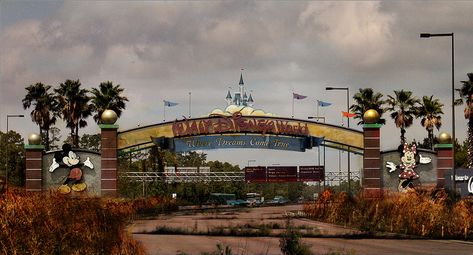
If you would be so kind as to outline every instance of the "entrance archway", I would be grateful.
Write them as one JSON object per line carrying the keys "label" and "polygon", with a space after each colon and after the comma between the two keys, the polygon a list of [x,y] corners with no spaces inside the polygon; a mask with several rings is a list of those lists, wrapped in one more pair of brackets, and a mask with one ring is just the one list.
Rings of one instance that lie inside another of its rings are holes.
{"label": "entrance archway", "polygon": [[[352,152],[358,154],[363,154],[364,147],[363,132],[338,126],[305,120],[288,118],[270,117],[243,116],[236,114],[230,116],[214,116],[179,120],[151,125],[118,132],[117,149],[123,152],[145,149],[154,146],[155,142],[172,143],[167,145],[178,151],[185,151],[195,149],[247,148],[290,150],[304,150],[318,145],[320,140],[324,141],[323,146]],[[277,146],[277,141],[281,141],[289,146]],[[303,147],[297,147],[298,143]]]}
{"label": "entrance archway", "polygon": [[[257,149],[267,149],[303,152],[314,147],[323,146],[362,155],[364,147],[363,132],[338,126],[318,122],[296,119],[264,116],[245,116],[238,113],[231,115],[217,115],[201,118],[185,119],[162,123],[119,132],[117,139],[118,150],[123,153],[146,149],[157,145],[161,148],[179,152],[183,152],[199,150],[230,149],[238,148]],[[159,173],[129,173],[129,175],[149,180],[159,178]],[[182,178],[182,176],[169,176],[168,180]],[[234,175],[241,179],[242,177],[240,173]],[[220,179],[213,176],[207,179]],[[200,179],[194,176],[192,178]]]}

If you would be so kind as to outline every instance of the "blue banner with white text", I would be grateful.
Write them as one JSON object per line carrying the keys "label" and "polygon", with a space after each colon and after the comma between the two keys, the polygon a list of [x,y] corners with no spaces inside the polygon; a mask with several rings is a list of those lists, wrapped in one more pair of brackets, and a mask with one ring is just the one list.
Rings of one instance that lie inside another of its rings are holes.
{"label": "blue banner with white text", "polygon": [[279,150],[298,151],[303,152],[307,148],[311,148],[313,144],[315,146],[320,145],[321,139],[314,139],[311,137],[298,137],[262,135],[247,135],[244,134],[240,135],[220,135],[198,136],[179,138],[174,138],[174,151],[181,152],[200,150],[242,148],[261,149],[272,149]]}

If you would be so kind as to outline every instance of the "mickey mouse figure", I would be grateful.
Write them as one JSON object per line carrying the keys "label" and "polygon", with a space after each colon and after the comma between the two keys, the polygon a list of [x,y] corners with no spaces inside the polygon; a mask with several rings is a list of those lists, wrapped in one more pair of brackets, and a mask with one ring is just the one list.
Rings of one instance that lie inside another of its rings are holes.
{"label": "mickey mouse figure", "polygon": [[413,189],[413,180],[419,179],[419,175],[414,171],[414,168],[417,167],[418,163],[423,164],[427,164],[431,162],[431,158],[427,157],[423,157],[420,153],[419,156],[419,162],[416,162],[416,155],[417,151],[415,143],[411,147],[406,143],[404,143],[402,151],[403,155],[401,157],[401,164],[397,166],[392,162],[387,162],[386,166],[389,170],[390,173],[395,171],[398,167],[402,171],[399,175],[400,182],[399,180],[398,190],[401,192],[406,192],[411,189]]}
{"label": "mickey mouse figure", "polygon": [[87,187],[83,180],[83,173],[81,169],[82,166],[85,166],[91,169],[95,168],[94,167],[88,156],[84,163],[80,163],[80,160],[76,153],[73,152],[70,144],[64,144],[62,147],[62,152],[56,152],[54,156],[52,164],[49,168],[49,172],[54,172],[57,168],[62,167],[69,167],[70,171],[68,176],[64,183],[58,189],[59,194],[69,194],[71,191],[80,192],[84,191]]}

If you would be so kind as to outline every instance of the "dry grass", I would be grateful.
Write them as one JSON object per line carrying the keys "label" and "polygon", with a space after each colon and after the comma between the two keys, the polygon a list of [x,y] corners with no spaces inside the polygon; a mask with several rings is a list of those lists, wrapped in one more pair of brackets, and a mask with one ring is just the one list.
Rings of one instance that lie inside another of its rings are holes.
{"label": "dry grass", "polygon": [[351,197],[344,193],[336,194],[327,189],[316,202],[304,205],[304,210],[310,217],[322,221],[354,227],[362,230],[392,232],[402,234],[406,234],[432,238],[448,238],[473,240],[473,201],[461,200],[457,202],[450,201],[445,191],[433,191],[435,190],[413,192],[388,196],[380,200],[368,200],[361,197]]}
{"label": "dry grass", "polygon": [[158,204],[167,202],[160,199],[136,200],[107,199],[63,196],[52,193],[28,193],[17,189],[0,195],[0,254],[139,254],[145,254],[143,247],[130,236],[132,235],[126,233],[125,228],[138,210],[146,210],[150,208],[159,208]]}

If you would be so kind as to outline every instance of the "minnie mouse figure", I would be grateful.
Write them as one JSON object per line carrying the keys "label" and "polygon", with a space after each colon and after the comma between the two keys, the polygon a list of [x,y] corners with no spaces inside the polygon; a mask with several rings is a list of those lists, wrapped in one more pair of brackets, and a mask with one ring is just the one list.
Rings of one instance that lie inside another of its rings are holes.
{"label": "minnie mouse figure", "polygon": [[395,171],[397,168],[401,169],[401,173],[399,175],[399,181],[398,190],[401,192],[406,192],[411,189],[413,189],[413,180],[419,179],[419,175],[413,169],[419,165],[417,164],[427,164],[431,162],[431,158],[427,157],[423,157],[420,153],[419,156],[419,162],[416,162],[416,156],[417,150],[415,144],[410,147],[407,143],[404,143],[402,151],[403,155],[401,157],[401,164],[397,166],[392,162],[387,162],[386,166],[389,170],[390,173]]}
{"label": "minnie mouse figure", "polygon": [[55,153],[52,164],[49,168],[49,172],[54,172],[54,170],[60,167],[69,167],[70,171],[68,176],[64,183],[58,189],[59,194],[69,194],[71,191],[80,192],[84,191],[87,187],[83,180],[83,173],[81,169],[82,165],[93,169],[94,167],[89,158],[89,157],[81,164],[79,158],[72,150],[71,145],[65,143],[62,147],[63,151]]}

